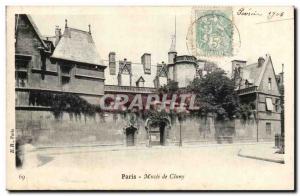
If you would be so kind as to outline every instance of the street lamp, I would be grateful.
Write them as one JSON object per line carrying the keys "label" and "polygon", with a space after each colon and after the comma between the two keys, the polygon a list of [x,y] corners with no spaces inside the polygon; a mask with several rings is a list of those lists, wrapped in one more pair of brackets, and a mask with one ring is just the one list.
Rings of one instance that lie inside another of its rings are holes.
{"label": "street lamp", "polygon": [[182,115],[183,114],[179,113],[178,120],[179,120],[180,132],[180,137],[179,146],[182,147],[182,125],[181,127],[182,123]]}
{"label": "street lamp", "polygon": [[182,136],[182,123],[184,116],[188,113],[190,112],[185,108],[186,104],[184,104],[184,108],[180,108],[178,112],[178,116],[179,126],[180,136],[179,145],[181,148],[183,143]]}

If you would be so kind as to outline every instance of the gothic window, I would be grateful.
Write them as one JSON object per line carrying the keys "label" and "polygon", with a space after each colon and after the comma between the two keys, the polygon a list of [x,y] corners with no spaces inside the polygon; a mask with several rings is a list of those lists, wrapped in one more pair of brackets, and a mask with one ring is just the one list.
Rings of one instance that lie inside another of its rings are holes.
{"label": "gothic window", "polygon": [[270,78],[268,78],[268,90],[272,90],[272,79]]}
{"label": "gothic window", "polygon": [[66,65],[68,66],[61,66],[61,85],[64,86],[70,83],[71,77],[71,72],[72,66],[70,65]]}
{"label": "gothic window", "polygon": [[126,58],[124,61],[120,61],[119,63],[119,67],[120,67],[119,73],[123,74],[127,74],[130,75],[131,73],[131,62],[126,61]]}
{"label": "gothic window", "polygon": [[30,61],[31,61],[31,56],[23,55],[16,55],[15,58],[15,65],[16,75],[15,73],[16,85],[18,87],[26,87],[27,85],[27,73]]}

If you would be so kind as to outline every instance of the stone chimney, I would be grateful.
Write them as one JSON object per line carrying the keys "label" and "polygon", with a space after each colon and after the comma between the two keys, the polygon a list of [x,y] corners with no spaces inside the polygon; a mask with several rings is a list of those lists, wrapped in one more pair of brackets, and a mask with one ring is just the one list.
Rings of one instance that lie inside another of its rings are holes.
{"label": "stone chimney", "polygon": [[236,77],[238,74],[238,76],[240,75],[240,71],[244,65],[245,67],[247,62],[248,61],[240,60],[232,60],[232,73],[231,71],[232,75],[232,78]]}
{"label": "stone chimney", "polygon": [[116,75],[116,56],[115,52],[110,52],[109,55],[109,67],[110,75]]}
{"label": "stone chimney", "polygon": [[56,47],[62,35],[61,32],[61,30],[58,25],[57,27],[56,25],[55,30],[55,47]]}
{"label": "stone chimney", "polygon": [[141,62],[143,65],[145,75],[146,74],[151,74],[151,54],[147,53],[144,53],[141,58]]}
{"label": "stone chimney", "polygon": [[264,64],[265,60],[263,57],[259,57],[258,60],[258,67],[262,66]]}

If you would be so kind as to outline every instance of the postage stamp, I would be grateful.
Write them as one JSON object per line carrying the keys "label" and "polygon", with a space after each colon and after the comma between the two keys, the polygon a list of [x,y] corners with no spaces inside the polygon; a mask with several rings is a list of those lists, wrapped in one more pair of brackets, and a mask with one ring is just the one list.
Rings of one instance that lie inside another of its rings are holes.
{"label": "postage stamp", "polygon": [[231,19],[232,11],[227,9],[228,10],[212,10],[202,11],[196,10],[196,45],[199,50],[200,55],[207,56],[231,56],[233,53],[233,49],[232,45],[233,41],[233,25]]}

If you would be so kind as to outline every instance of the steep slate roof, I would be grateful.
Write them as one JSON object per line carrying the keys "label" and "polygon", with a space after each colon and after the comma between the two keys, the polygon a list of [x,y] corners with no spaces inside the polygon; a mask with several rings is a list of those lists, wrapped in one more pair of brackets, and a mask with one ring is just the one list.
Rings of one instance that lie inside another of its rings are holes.
{"label": "steep slate roof", "polygon": [[266,55],[265,61],[262,66],[259,66],[258,68],[258,63],[255,63],[247,65],[242,67],[241,76],[243,80],[241,84],[241,88],[245,88],[246,87],[244,83],[246,79],[247,80],[255,86],[259,86],[263,77],[263,75],[266,69],[267,65],[271,59],[269,55]]}
{"label": "steep slate roof", "polygon": [[258,78],[262,70],[262,68],[263,66],[258,67],[258,63],[255,63],[248,65],[242,68],[242,78],[246,80],[246,79],[250,82],[254,84],[255,83],[258,81]]}
{"label": "steep slate roof", "polygon": [[85,63],[90,64],[101,65],[101,61],[95,46],[94,42],[90,33],[85,31],[80,30],[68,27],[66,27],[64,32],[53,53],[52,58],[62,59],[77,62]]}
{"label": "steep slate roof", "polygon": [[31,16],[29,14],[25,14],[25,15],[32,26],[34,30],[37,35],[43,46],[43,47],[47,48],[47,46],[43,40],[43,38],[40,32]]}

